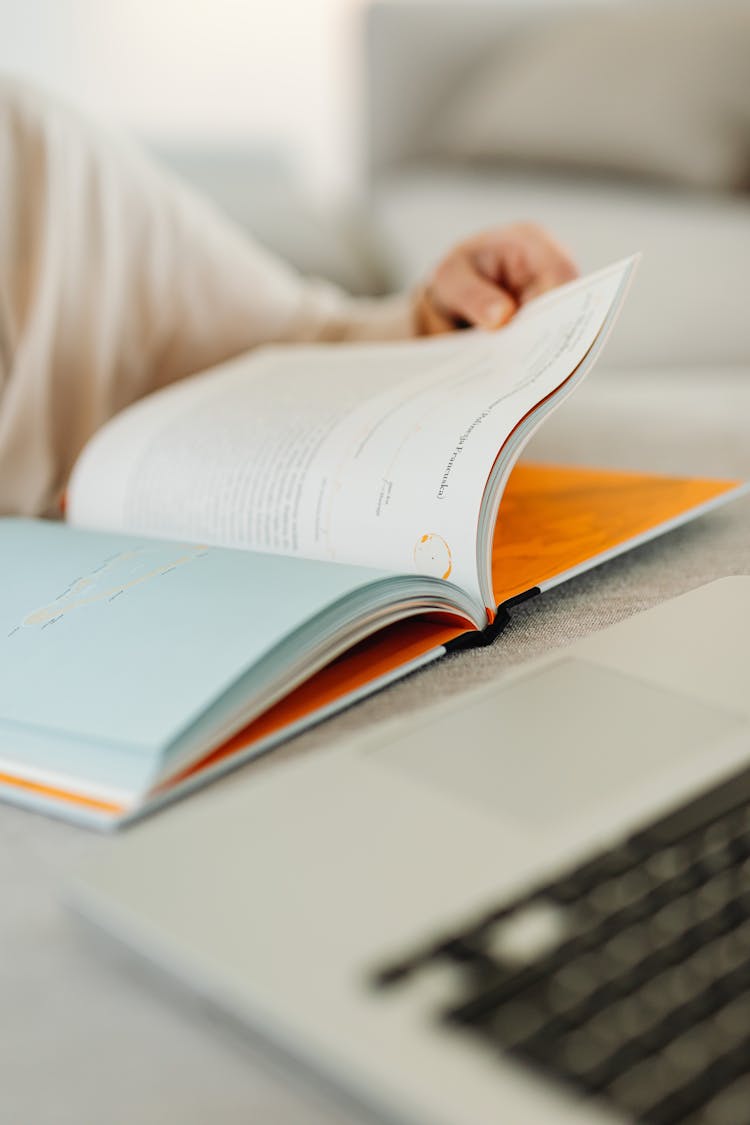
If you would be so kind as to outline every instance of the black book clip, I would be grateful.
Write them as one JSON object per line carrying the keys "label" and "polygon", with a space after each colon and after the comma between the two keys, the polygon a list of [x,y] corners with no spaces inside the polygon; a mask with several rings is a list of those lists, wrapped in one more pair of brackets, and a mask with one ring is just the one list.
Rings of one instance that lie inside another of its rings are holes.
{"label": "black book clip", "polygon": [[472,648],[488,646],[494,642],[507,626],[511,618],[510,609],[541,593],[539,587],[532,587],[498,606],[495,620],[483,630],[472,631],[462,634],[445,644],[445,651],[450,653]]}

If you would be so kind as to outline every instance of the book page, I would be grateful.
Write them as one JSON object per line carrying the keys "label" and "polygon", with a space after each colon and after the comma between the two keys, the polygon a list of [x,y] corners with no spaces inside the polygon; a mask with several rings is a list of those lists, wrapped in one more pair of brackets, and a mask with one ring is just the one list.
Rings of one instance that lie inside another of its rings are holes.
{"label": "book page", "polygon": [[494,333],[467,331],[436,339],[384,345],[338,345],[266,349],[167,389],[123,412],[92,440],[76,467],[69,495],[69,519],[80,525],[119,530],[451,578],[473,597],[481,598],[476,561],[477,524],[486,481],[499,450],[520,420],[567,379],[592,346],[634,263],[632,259],[552,292],[525,307],[504,330]]}

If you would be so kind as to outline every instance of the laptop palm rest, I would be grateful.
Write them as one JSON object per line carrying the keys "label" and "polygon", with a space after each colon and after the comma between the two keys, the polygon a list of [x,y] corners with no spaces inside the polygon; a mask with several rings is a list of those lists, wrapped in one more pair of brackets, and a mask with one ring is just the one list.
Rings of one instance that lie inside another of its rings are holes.
{"label": "laptop palm rest", "polygon": [[587,660],[567,658],[549,664],[465,708],[459,708],[388,744],[374,747],[367,757],[409,775],[530,828],[543,828],[551,832],[592,807],[600,808],[642,787],[644,779],[675,770],[692,756],[710,751],[711,745],[744,728],[744,717]]}

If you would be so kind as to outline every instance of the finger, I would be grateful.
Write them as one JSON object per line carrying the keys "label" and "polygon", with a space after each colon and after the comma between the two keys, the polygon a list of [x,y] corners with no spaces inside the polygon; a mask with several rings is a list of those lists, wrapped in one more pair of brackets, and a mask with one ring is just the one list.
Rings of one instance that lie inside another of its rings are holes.
{"label": "finger", "polygon": [[437,310],[431,298],[428,290],[424,290],[419,296],[417,300],[415,317],[418,334],[424,336],[438,335],[455,331],[457,326],[455,320],[448,315],[444,315]]}
{"label": "finger", "polygon": [[463,319],[470,324],[492,330],[501,327],[513,316],[517,306],[513,297],[495,282],[489,279],[480,271],[471,255],[464,250],[451,255],[438,267],[431,288],[433,302],[439,312]]}

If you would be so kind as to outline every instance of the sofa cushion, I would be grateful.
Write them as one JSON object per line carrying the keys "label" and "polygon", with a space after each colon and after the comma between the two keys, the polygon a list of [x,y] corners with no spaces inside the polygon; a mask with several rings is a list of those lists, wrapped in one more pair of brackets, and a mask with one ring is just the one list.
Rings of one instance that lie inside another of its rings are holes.
{"label": "sofa cushion", "polygon": [[711,188],[750,187],[750,5],[744,0],[666,0],[641,2],[607,5],[596,11],[587,6],[537,22],[501,41],[436,111],[428,147],[444,155],[603,169]]}

